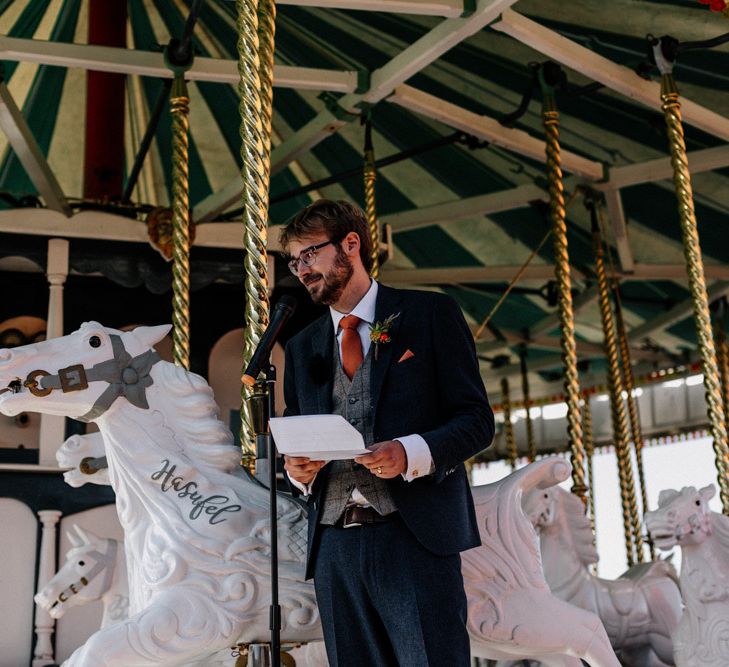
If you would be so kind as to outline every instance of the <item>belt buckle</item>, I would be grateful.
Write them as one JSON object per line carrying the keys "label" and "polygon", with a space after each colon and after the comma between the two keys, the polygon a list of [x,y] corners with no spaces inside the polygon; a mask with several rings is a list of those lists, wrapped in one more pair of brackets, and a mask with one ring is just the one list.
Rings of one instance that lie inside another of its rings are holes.
{"label": "belt buckle", "polygon": [[59,369],[58,374],[62,392],[66,393],[83,390],[88,388],[88,384],[86,374],[83,365],[77,364],[63,369]]}
{"label": "belt buckle", "polygon": [[362,526],[362,523],[353,521],[350,521],[348,517],[355,506],[351,506],[346,508],[345,508],[343,517],[342,526],[345,529],[353,527],[358,527]]}

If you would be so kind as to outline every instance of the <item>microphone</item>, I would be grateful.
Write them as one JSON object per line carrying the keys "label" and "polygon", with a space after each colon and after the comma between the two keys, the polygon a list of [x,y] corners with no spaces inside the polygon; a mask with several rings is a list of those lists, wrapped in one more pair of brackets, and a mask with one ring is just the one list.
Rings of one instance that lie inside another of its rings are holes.
{"label": "microphone", "polygon": [[268,363],[272,349],[283,327],[296,309],[297,301],[292,295],[283,295],[277,303],[267,328],[260,340],[258,345],[242,377],[242,382],[250,386],[254,385],[259,374]]}

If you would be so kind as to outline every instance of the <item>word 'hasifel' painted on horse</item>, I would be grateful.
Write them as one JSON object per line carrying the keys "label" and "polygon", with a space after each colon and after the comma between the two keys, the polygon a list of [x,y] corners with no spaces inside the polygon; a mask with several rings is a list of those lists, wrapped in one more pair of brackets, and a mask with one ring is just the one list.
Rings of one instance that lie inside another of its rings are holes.
{"label": "word 'hasifel' painted on horse", "polygon": [[665,490],[660,493],[658,508],[645,514],[645,522],[656,546],[662,550],[669,550],[679,545],[682,550],[680,579],[684,608],[677,631],[674,635],[674,654],[677,667],[726,667],[729,663],[729,517],[710,511],[708,503],[715,493],[714,485],[710,485],[699,490],[694,487],[684,487],[681,491]]}

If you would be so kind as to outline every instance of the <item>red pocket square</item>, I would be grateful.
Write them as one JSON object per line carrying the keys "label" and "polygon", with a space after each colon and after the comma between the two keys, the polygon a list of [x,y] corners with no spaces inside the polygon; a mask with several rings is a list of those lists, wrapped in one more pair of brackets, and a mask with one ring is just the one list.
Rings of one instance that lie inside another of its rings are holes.
{"label": "red pocket square", "polygon": [[407,349],[403,354],[398,361],[398,363],[401,363],[415,356],[413,352],[409,349]]}

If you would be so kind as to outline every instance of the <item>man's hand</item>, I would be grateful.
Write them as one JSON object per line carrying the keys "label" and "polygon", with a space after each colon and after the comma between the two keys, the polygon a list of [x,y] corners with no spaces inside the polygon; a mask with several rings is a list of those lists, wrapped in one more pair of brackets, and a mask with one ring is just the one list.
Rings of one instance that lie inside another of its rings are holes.
{"label": "man's hand", "polygon": [[325,465],[326,461],[316,460],[311,460],[307,457],[293,457],[284,455],[285,464],[284,467],[291,478],[302,484],[307,485],[315,478],[319,470]]}
{"label": "man's hand", "polygon": [[407,456],[403,445],[398,441],[391,440],[373,444],[369,448],[370,454],[363,455],[355,458],[356,462],[361,464],[368,468],[372,474],[384,479],[391,479],[407,471]]}

